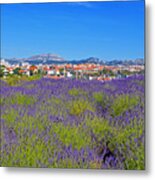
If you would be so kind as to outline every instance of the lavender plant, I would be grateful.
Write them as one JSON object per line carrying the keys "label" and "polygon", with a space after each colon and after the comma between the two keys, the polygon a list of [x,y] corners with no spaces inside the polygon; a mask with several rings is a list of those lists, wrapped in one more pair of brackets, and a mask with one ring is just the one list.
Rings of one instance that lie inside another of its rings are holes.
{"label": "lavender plant", "polygon": [[83,168],[106,169],[136,169],[142,170],[145,168],[144,139],[145,135],[144,122],[144,75],[135,75],[124,79],[118,79],[103,83],[98,81],[76,80],[72,80],[62,79],[58,80],[44,79],[37,79],[33,81],[25,81],[14,86],[2,81],[0,86],[1,104],[1,117],[0,121],[1,125],[1,152],[0,165],[10,167],[42,167],[65,168]]}

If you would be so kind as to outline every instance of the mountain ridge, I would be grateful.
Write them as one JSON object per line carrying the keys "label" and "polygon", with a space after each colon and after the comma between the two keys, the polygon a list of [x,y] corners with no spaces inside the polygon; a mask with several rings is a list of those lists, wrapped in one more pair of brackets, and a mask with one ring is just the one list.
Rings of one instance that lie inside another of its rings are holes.
{"label": "mountain ridge", "polygon": [[76,60],[67,60],[60,56],[56,54],[49,53],[45,53],[47,54],[34,55],[27,58],[16,58],[4,59],[7,61],[12,64],[18,63],[27,62],[31,64],[63,64],[67,63],[74,64],[81,64],[90,63],[106,65],[112,66],[121,65],[144,65],[144,59],[142,58],[132,59],[120,60],[116,59],[108,61],[102,60],[96,57],[89,57],[84,59]]}

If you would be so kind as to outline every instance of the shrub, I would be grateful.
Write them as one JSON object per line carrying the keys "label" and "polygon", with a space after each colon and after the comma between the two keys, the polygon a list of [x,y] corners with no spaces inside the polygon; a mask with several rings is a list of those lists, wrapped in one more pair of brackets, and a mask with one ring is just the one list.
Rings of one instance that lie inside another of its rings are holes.
{"label": "shrub", "polygon": [[9,97],[8,98],[7,100],[6,98],[6,104],[8,100],[9,102],[9,103],[13,104],[24,105],[29,105],[34,103],[35,101],[35,99],[31,96],[26,95],[18,93],[16,93],[16,94]]}
{"label": "shrub", "polygon": [[81,89],[78,89],[74,88],[68,91],[68,93],[72,96],[85,95],[87,93]]}
{"label": "shrub", "polygon": [[69,103],[68,108],[69,106],[69,113],[72,115],[77,115],[77,116],[82,114],[83,113],[87,110],[93,111],[94,110],[91,104],[91,102],[90,104],[87,100],[81,99],[76,99],[78,100],[74,100],[70,102]]}
{"label": "shrub", "polygon": [[65,126],[62,124],[54,124],[52,127],[52,132],[55,132],[57,135],[60,141],[64,143],[63,144],[67,146],[72,145],[73,148],[76,149],[80,150],[80,149],[90,145],[91,141],[90,143],[91,139],[90,141],[90,136],[87,136],[87,132],[82,129],[79,127],[74,126],[74,127],[67,125],[69,126]]}
{"label": "shrub", "polygon": [[132,108],[137,105],[139,101],[139,97],[138,96],[134,96],[132,97],[128,95],[121,95],[117,97],[114,101],[113,106],[112,104],[111,108],[113,112],[112,115],[115,116],[121,115],[123,113],[127,110]]}
{"label": "shrub", "polygon": [[93,98],[95,99],[96,103],[100,105],[104,108],[105,108],[107,104],[109,99],[107,95],[106,95],[102,92],[96,92],[94,93],[93,94]]}

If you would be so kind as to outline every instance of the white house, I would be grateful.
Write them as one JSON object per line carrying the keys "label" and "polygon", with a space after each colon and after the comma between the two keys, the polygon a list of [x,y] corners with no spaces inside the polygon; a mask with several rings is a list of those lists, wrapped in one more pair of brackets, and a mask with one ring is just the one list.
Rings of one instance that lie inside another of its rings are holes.
{"label": "white house", "polygon": [[55,73],[55,71],[53,70],[48,70],[47,73],[49,75],[54,75]]}
{"label": "white house", "polygon": [[70,72],[67,72],[67,77],[70,78],[73,76]]}
{"label": "white house", "polygon": [[89,76],[89,80],[93,80],[93,77],[91,76]]}

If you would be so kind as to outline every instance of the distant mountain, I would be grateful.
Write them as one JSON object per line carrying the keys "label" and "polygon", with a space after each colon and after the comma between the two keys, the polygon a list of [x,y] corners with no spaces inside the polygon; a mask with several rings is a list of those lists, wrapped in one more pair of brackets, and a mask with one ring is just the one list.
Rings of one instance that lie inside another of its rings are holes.
{"label": "distant mountain", "polygon": [[63,64],[67,63],[74,64],[83,64],[88,63],[101,64],[104,62],[102,61],[98,58],[94,57],[90,57],[86,59],[77,60],[73,60],[69,61],[70,60],[63,60],[65,59],[57,55],[49,54],[41,54],[43,55],[38,55],[32,56],[28,58],[24,58],[16,59],[18,58],[7,59],[5,60],[12,64],[15,64],[23,62],[27,62],[31,64],[37,64],[35,65],[40,64]]}
{"label": "distant mountain", "polygon": [[103,62],[98,58],[94,57],[90,57],[84,60],[80,60],[87,63],[91,63],[98,64]]}
{"label": "distant mountain", "polygon": [[26,58],[18,58],[20,59],[15,58],[9,59],[4,59],[7,61],[11,64],[15,64],[23,62],[28,62],[28,63],[37,65],[38,64],[64,64],[68,63],[73,64],[84,64],[88,63],[99,64],[111,66],[124,65],[144,65],[144,59],[140,58],[139,58],[132,60],[117,60],[105,61],[98,59],[100,58],[94,57],[90,57],[85,59],[77,60],[66,60],[58,55],[53,54],[49,53],[46,54],[36,55]]}
{"label": "distant mountain", "polygon": [[44,54],[32,56],[24,60],[27,61],[33,61],[34,59],[34,61],[38,60],[45,61],[52,61],[50,60],[57,61],[64,61],[64,58],[63,58],[58,55],[47,53],[49,54]]}
{"label": "distant mountain", "polygon": [[69,63],[76,64],[83,64],[90,63],[97,64],[101,64],[104,62],[102,61],[98,58],[94,57],[90,57],[86,59],[76,60],[69,61]]}
{"label": "distant mountain", "polygon": [[140,58],[138,59],[136,59],[135,62],[136,64],[143,65],[145,64],[144,59]]}
{"label": "distant mountain", "polygon": [[48,54],[44,54],[36,55],[26,58],[17,58],[5,59],[8,61],[13,63],[24,62],[34,62],[32,61],[36,62],[40,62],[40,63],[48,61],[64,61],[64,58],[60,57],[59,55],[47,53]]}
{"label": "distant mountain", "polygon": [[106,65],[112,65],[110,66],[114,65],[112,66],[121,65],[144,65],[144,59],[140,58],[136,58],[138,59],[130,60],[114,60],[105,62]]}

